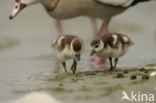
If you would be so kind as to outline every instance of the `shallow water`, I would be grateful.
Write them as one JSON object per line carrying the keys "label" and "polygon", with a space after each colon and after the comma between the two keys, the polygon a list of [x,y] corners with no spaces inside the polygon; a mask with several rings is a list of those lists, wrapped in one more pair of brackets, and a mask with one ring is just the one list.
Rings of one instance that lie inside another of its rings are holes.
{"label": "shallow water", "polygon": [[[40,85],[40,88],[47,86],[44,83],[46,76],[55,76],[57,71],[61,74],[63,70],[56,70],[56,65],[55,58],[52,51],[50,47],[53,39],[57,34],[54,25],[54,20],[49,17],[41,6],[42,5],[37,5],[27,8],[12,21],[9,20],[8,16],[10,13],[13,6],[13,1],[0,0],[0,5],[2,9],[0,9],[1,14],[0,27],[0,89],[0,101],[7,101],[12,100],[20,96],[13,91],[20,90],[31,90],[36,88]],[[118,67],[130,67],[143,66],[146,64],[156,64],[156,33],[155,35],[156,27],[156,11],[155,13],[156,6],[156,2],[150,2],[145,4],[141,4],[128,10],[122,14],[114,18],[113,19],[110,24],[110,31],[124,33],[131,37],[135,45],[133,46],[125,56],[120,59]],[[90,52],[89,43],[93,38],[92,29],[90,22],[88,18],[81,17],[70,20],[63,21],[64,31],[65,33],[74,34],[80,36],[85,42],[85,51],[82,57],[82,61],[78,64],[78,71],[84,71],[93,69],[86,64],[92,59],[87,53]],[[99,19],[98,23],[100,27],[101,22]],[[68,68],[70,66],[71,60],[68,64]]]}

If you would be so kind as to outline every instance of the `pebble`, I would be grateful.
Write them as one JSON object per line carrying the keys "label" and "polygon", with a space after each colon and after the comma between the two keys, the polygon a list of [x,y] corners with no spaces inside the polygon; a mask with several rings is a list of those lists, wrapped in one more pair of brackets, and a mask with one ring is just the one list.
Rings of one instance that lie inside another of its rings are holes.
{"label": "pebble", "polygon": [[149,76],[147,75],[142,75],[142,80],[148,80],[149,78]]}
{"label": "pebble", "polygon": [[64,86],[64,84],[62,83],[60,83],[59,86]]}
{"label": "pebble", "polygon": [[145,71],[145,67],[144,69],[143,67],[138,70],[140,71]]}
{"label": "pebble", "polygon": [[129,73],[127,69],[126,71],[125,69],[124,74],[128,74]]}
{"label": "pebble", "polygon": [[137,75],[131,75],[130,79],[131,77],[131,80],[133,80],[137,79]]}
{"label": "pebble", "polygon": [[117,73],[117,74],[116,78],[120,78],[124,77],[123,73]]}
{"label": "pebble", "polygon": [[148,71],[144,71],[144,73],[150,73]]}

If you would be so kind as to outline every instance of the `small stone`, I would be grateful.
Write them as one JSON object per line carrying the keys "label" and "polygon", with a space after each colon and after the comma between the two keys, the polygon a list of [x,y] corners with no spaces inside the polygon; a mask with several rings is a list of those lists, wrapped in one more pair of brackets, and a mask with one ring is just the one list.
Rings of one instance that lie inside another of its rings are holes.
{"label": "small stone", "polygon": [[143,75],[142,78],[142,80],[148,80],[149,78],[149,76],[147,75]]}
{"label": "small stone", "polygon": [[138,70],[140,71],[145,71],[145,67],[144,69],[143,67]]}
{"label": "small stone", "polygon": [[126,71],[125,69],[124,74],[128,74],[129,73],[127,69]]}
{"label": "small stone", "polygon": [[150,73],[148,71],[144,71],[144,73]]}
{"label": "small stone", "polygon": [[130,79],[131,77],[131,80],[133,80],[137,79],[137,75],[131,75]]}
{"label": "small stone", "polygon": [[117,73],[117,76],[115,77],[120,78],[124,77],[123,73]]}
{"label": "small stone", "polygon": [[60,83],[59,86],[64,86],[64,84],[62,83]]}

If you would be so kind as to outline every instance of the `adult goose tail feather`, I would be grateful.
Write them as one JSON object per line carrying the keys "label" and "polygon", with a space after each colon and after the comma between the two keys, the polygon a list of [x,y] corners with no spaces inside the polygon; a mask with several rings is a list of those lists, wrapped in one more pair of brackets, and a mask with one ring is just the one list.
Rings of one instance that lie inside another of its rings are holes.
{"label": "adult goose tail feather", "polygon": [[156,1],[156,0],[95,0],[95,1],[105,4],[109,5],[116,6],[126,7],[133,6],[141,2],[152,1]]}

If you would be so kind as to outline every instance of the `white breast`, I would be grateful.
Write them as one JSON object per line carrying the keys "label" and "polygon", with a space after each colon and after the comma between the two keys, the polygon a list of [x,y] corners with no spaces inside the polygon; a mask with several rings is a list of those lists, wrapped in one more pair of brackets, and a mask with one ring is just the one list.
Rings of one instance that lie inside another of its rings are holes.
{"label": "white breast", "polygon": [[71,51],[67,45],[64,50],[60,52],[60,51],[56,49],[56,51],[55,49],[56,55],[59,61],[63,62],[69,59],[74,58],[74,56],[72,52]]}

